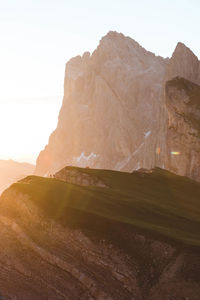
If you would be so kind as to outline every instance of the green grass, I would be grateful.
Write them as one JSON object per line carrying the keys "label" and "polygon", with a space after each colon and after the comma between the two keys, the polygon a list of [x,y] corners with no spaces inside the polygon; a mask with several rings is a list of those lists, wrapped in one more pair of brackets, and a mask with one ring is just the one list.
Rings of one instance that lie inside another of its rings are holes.
{"label": "green grass", "polygon": [[[68,210],[72,208],[89,213],[120,222],[133,225],[134,227],[157,233],[188,245],[200,246],[200,184],[185,177],[178,176],[166,171],[156,168],[153,173],[145,174],[141,174],[135,171],[133,174],[106,170],[85,169],[77,168],[81,172],[86,172],[92,175],[98,176],[110,188],[91,187],[93,186],[85,187],[66,183],[53,178],[46,178],[34,176],[30,176],[12,185],[11,188],[20,193],[28,194],[36,205],[41,208],[47,217],[56,219],[57,221],[64,220]],[[2,196],[6,195],[6,190]]]}

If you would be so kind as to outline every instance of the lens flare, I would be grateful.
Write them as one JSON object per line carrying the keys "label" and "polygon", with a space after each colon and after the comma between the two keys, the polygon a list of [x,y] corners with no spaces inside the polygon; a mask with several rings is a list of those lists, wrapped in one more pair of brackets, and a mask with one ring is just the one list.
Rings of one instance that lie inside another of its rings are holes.
{"label": "lens flare", "polygon": [[180,152],[176,151],[171,151],[171,155],[180,155]]}

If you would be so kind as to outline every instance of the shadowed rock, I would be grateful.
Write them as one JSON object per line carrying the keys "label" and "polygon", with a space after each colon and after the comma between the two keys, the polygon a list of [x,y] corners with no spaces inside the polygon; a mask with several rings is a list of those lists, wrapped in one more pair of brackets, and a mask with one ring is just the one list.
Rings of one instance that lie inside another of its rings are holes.
{"label": "shadowed rock", "polygon": [[0,261],[0,290],[5,299],[33,300],[38,299],[72,299],[155,300],[182,299],[199,300],[200,294],[200,257],[199,253],[200,241],[200,205],[199,201],[200,189],[200,184],[185,177],[181,177],[164,170],[156,168],[150,173],[143,170],[132,174],[105,170],[78,169],[76,174],[85,173],[94,178],[98,176],[109,188],[71,184],[54,178],[46,178],[30,176],[13,185],[3,193],[0,199],[0,238],[1,242]]}

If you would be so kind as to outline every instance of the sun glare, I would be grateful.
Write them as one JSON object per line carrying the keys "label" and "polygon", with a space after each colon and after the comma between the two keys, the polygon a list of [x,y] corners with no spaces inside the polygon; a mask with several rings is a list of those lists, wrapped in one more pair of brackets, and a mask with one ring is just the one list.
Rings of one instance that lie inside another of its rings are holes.
{"label": "sun glare", "polygon": [[28,99],[23,101],[17,100],[11,102],[9,101],[0,102],[0,130],[1,136],[0,159],[11,159],[19,161],[28,161],[34,164],[38,154],[45,145],[47,143],[49,135],[56,126],[60,103],[59,97],[55,97],[53,98],[39,99],[33,100]]}

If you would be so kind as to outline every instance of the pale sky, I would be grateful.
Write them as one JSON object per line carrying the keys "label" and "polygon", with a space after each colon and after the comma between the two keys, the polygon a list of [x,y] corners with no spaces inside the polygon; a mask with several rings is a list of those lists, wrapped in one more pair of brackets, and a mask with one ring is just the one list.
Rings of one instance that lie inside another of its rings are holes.
{"label": "pale sky", "polygon": [[99,1],[91,0],[8,0],[0,1],[0,159],[14,159],[20,161],[34,162],[39,152],[45,145],[51,132],[56,126],[58,114],[62,100],[65,63],[73,56],[81,54],[86,51],[94,51],[101,37],[111,30],[115,30],[131,37],[141,44],[144,48],[157,54],[166,57],[171,55],[178,41],[185,43],[200,59],[200,0],[103,0]]}

